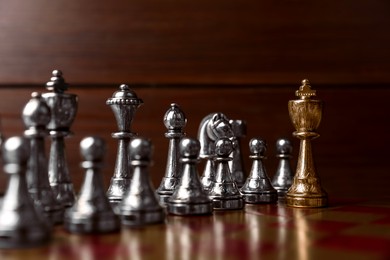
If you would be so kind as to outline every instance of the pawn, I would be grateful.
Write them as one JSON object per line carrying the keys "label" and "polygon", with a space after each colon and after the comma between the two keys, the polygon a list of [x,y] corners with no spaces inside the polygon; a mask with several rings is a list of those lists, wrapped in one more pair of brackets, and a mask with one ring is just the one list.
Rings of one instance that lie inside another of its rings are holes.
{"label": "pawn", "polygon": [[182,164],[182,171],[180,180],[174,191],[173,195],[169,199],[167,205],[167,209],[169,213],[177,215],[192,215],[211,214],[213,209],[211,201],[203,187],[200,181],[196,166],[199,161],[200,143],[197,139],[183,138],[179,144],[180,160]]}
{"label": "pawn", "polygon": [[217,140],[215,144],[215,155],[216,173],[215,180],[213,183],[209,192],[209,196],[213,202],[213,208],[217,210],[242,209],[244,205],[244,203],[236,184],[232,177],[229,166],[229,162],[231,159],[229,156],[233,149],[233,145],[231,141],[227,138],[222,138]]}
{"label": "pawn", "polygon": [[141,138],[135,138],[130,142],[129,155],[131,167],[133,167],[133,176],[128,191],[123,198],[120,207],[121,223],[126,226],[134,227],[163,222],[165,217],[164,211],[158,200],[149,177],[149,166],[150,166],[153,149],[152,143],[149,140]]}
{"label": "pawn", "polygon": [[105,143],[103,139],[96,137],[85,137],[80,143],[80,153],[84,160],[81,164],[81,167],[86,171],[84,180],[78,197],[73,206],[67,209],[65,213],[64,224],[65,229],[72,233],[105,233],[118,231],[120,227],[119,219],[114,213],[110,203],[106,195],[100,170],[102,167],[103,158],[106,151],[105,147]]}
{"label": "pawn", "polygon": [[46,155],[45,154],[45,145],[44,140],[48,133],[46,126],[50,120],[50,109],[39,93],[34,92],[31,96],[32,97],[23,110],[23,120],[27,129],[24,132],[24,136],[30,140],[30,150],[31,150],[28,162],[27,175],[27,181],[29,193],[33,199],[36,206],[41,208],[48,220],[55,224],[60,224],[63,220],[64,208],[59,204],[51,187],[49,181]]}
{"label": "pawn", "polygon": [[251,153],[250,157],[253,161],[251,170],[247,179],[244,185],[240,190],[244,197],[245,203],[273,203],[277,202],[278,197],[277,192],[273,187],[264,167],[262,160],[266,158],[264,154],[265,154],[266,150],[266,143],[263,139],[256,138],[251,139],[249,144],[250,152]]}
{"label": "pawn", "polygon": [[39,246],[49,242],[51,235],[51,226],[47,224],[46,219],[41,211],[36,208],[33,201],[28,192],[26,178],[26,173],[27,163],[30,152],[29,142],[25,139],[20,137],[11,137],[4,143],[3,148],[4,171],[10,175],[7,189],[0,210],[0,248],[17,248]]}
{"label": "pawn", "polygon": [[277,153],[276,157],[280,158],[276,173],[273,179],[272,183],[273,187],[277,190],[279,197],[284,197],[292,184],[293,177],[293,173],[290,164],[290,160],[292,152],[292,146],[291,142],[287,139],[278,139],[276,143],[276,147]]}

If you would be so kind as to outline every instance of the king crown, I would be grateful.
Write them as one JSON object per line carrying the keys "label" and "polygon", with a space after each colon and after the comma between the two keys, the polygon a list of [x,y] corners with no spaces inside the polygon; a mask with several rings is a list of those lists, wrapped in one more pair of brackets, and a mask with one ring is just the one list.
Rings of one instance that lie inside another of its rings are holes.
{"label": "king crown", "polygon": [[295,93],[296,96],[301,97],[301,99],[305,99],[309,98],[313,96],[316,96],[316,90],[312,90],[310,84],[309,80],[305,79],[303,81],[302,79],[302,84],[299,89]]}

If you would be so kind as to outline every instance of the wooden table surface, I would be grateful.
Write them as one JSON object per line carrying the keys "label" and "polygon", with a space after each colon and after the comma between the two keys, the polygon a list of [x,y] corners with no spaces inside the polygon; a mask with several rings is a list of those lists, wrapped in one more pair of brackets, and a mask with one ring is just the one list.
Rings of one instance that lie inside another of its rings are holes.
{"label": "wooden table surface", "polygon": [[389,197],[374,201],[352,200],[334,200],[330,202],[330,206],[325,208],[303,209],[286,207],[282,201],[277,204],[259,205],[246,205],[244,210],[219,211],[207,216],[185,217],[167,215],[165,223],[137,228],[124,228],[118,233],[102,235],[82,235],[68,234],[61,225],[54,228],[52,239],[49,244],[41,247],[26,249],[0,250],[0,258],[5,260],[16,259],[261,259],[341,259],[345,258],[354,259],[390,259],[390,202]]}

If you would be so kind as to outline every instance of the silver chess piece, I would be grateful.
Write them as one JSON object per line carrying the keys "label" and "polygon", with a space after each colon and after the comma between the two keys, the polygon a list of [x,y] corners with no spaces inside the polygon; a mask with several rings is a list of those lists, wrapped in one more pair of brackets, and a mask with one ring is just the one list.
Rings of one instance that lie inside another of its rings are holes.
{"label": "silver chess piece", "polygon": [[81,166],[85,171],[85,177],[79,194],[74,204],[71,208],[68,208],[65,214],[64,226],[69,232],[76,233],[105,233],[119,231],[120,225],[119,218],[114,212],[104,190],[103,181],[100,171],[103,166],[103,159],[106,152],[104,140],[98,137],[85,137],[80,143],[80,153],[84,160],[81,164]]}
{"label": "silver chess piece", "polygon": [[244,185],[241,189],[241,193],[244,197],[245,203],[273,203],[277,202],[278,198],[277,191],[273,187],[269,178],[267,174],[262,160],[266,158],[265,156],[266,148],[266,142],[259,138],[252,138],[249,143],[250,153],[251,153],[250,157],[253,161],[251,170],[247,179]]}
{"label": "silver chess piece", "polygon": [[34,92],[31,96],[32,97],[23,109],[22,118],[27,129],[24,131],[24,135],[30,142],[30,150],[31,150],[29,158],[26,179],[27,177],[28,190],[36,205],[42,209],[45,216],[54,224],[62,223],[64,210],[63,206],[59,204],[49,182],[47,161],[45,151],[45,138],[49,135],[46,126],[51,119],[50,114],[50,109],[39,93]]}
{"label": "silver chess piece", "polygon": [[229,139],[225,138],[220,138],[215,144],[215,153],[216,173],[215,180],[213,183],[209,192],[209,196],[213,202],[213,208],[217,210],[243,209],[244,204],[243,200],[238,188],[231,175],[230,168],[228,163],[231,159],[229,156],[233,149],[233,144]]}
{"label": "silver chess piece", "polygon": [[161,204],[164,206],[173,193],[176,186],[180,178],[179,173],[181,172],[179,160],[179,145],[180,141],[185,134],[183,131],[187,120],[184,113],[177,104],[173,103],[165,114],[164,119],[164,124],[168,130],[165,134],[165,137],[169,139],[169,143],[167,161],[166,167],[165,174],[157,191]]}
{"label": "silver chess piece", "polygon": [[119,90],[113,93],[112,97],[107,100],[106,104],[110,106],[114,114],[118,127],[118,131],[112,134],[113,138],[118,139],[118,145],[117,154],[114,173],[111,179],[107,194],[109,200],[116,213],[119,214],[119,210],[118,207],[123,197],[126,193],[131,181],[131,168],[129,164],[129,144],[131,139],[137,136],[137,134],[132,132],[131,125],[135,114],[139,106],[143,104],[142,99],[138,98],[135,92],[129,88],[127,84],[121,84]]}
{"label": "silver chess piece", "polygon": [[238,187],[239,188],[241,188],[245,182],[245,171],[243,163],[243,159],[241,149],[241,144],[240,139],[244,137],[245,137],[247,130],[247,126],[245,121],[241,120],[230,120],[230,124],[232,128],[235,138],[234,142],[235,142],[233,151],[231,154],[232,159],[229,163],[231,169],[232,175],[232,176]]}
{"label": "silver chess piece", "polygon": [[133,227],[156,223],[160,223],[164,221],[165,217],[164,209],[160,204],[153,188],[149,175],[149,168],[151,161],[153,150],[152,144],[149,140],[142,138],[134,138],[130,143],[130,162],[133,168],[133,174],[130,186],[120,205],[120,212],[122,224],[126,226]]}
{"label": "silver chess piece", "polygon": [[198,132],[198,139],[200,142],[201,148],[199,157],[206,161],[205,167],[201,178],[201,182],[205,190],[208,191],[212,184],[215,179],[215,175],[214,152],[214,140],[211,140],[207,132],[208,125],[211,119],[214,114],[210,114],[203,118],[200,124]]}
{"label": "silver chess piece", "polygon": [[235,137],[231,126],[227,117],[222,113],[213,113],[208,115],[201,121],[198,132],[198,138],[200,142],[201,146],[200,154],[200,158],[206,160],[206,163],[201,180],[203,186],[206,191],[209,191],[215,179],[215,173],[216,167],[214,162],[215,154],[215,143],[218,139],[223,138],[228,138],[234,141]]}
{"label": "silver chess piece", "polygon": [[183,165],[181,177],[179,182],[173,194],[169,199],[167,205],[167,211],[172,214],[181,215],[190,215],[211,214],[213,209],[211,201],[206,191],[204,190],[199,178],[196,166],[199,159],[200,144],[197,139],[187,138],[183,138],[180,143],[180,160]]}
{"label": "silver chess piece", "polygon": [[4,165],[4,171],[10,175],[9,180],[3,202],[0,209],[0,248],[15,248],[39,246],[48,243],[51,236],[51,226],[43,215],[41,211],[36,208],[27,188],[26,175],[27,164],[30,152],[30,145],[27,139],[19,137],[11,137],[4,142],[2,149]]}
{"label": "silver chess piece", "polygon": [[277,190],[279,197],[284,197],[292,184],[293,178],[294,176],[291,168],[290,161],[292,154],[292,146],[291,142],[287,139],[282,138],[277,140],[276,145],[277,155],[276,155],[279,159],[279,163],[275,174],[272,183],[273,187]]}
{"label": "silver chess piece", "polygon": [[73,205],[75,198],[75,194],[74,189],[69,172],[66,156],[66,151],[64,138],[72,134],[70,128],[75,118],[78,106],[78,100],[77,95],[64,92],[68,89],[68,85],[65,81],[60,70],[53,70],[51,80],[46,83],[46,87],[50,92],[41,94],[46,103],[49,107],[51,112],[51,119],[47,126],[51,138],[51,142],[49,158],[49,181],[58,201],[65,207],[69,207]]}

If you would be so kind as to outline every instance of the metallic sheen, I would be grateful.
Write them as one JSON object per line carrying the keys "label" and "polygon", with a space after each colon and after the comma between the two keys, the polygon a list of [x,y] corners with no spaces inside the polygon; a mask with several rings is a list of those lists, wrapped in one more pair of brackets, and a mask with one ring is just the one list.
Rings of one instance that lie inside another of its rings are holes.
{"label": "metallic sheen", "polygon": [[215,152],[216,173],[215,180],[213,183],[209,192],[209,196],[213,201],[213,208],[216,210],[242,209],[244,205],[244,202],[235,182],[232,177],[228,163],[231,159],[229,156],[233,149],[233,145],[231,141],[227,138],[221,138],[216,141],[215,146]]}
{"label": "metallic sheen", "polygon": [[243,157],[241,151],[241,138],[246,137],[247,127],[246,121],[240,120],[230,120],[230,124],[232,128],[235,138],[235,143],[233,151],[231,154],[232,159],[229,163],[231,169],[232,175],[233,178],[239,188],[240,188],[244,185],[245,181],[245,170],[243,162]]}
{"label": "metallic sheen", "polygon": [[133,175],[128,188],[128,192],[124,196],[120,205],[120,213],[122,224],[129,227],[136,227],[156,223],[162,223],[165,219],[165,215],[163,207],[159,203],[158,199],[156,195],[149,177],[149,168],[151,161],[153,150],[153,146],[150,140],[142,138],[134,138],[130,143],[130,150],[129,154],[130,158],[130,162],[133,168]]}
{"label": "metallic sheen", "polygon": [[168,200],[174,192],[175,187],[180,179],[181,165],[179,162],[179,143],[182,138],[185,134],[183,131],[187,121],[186,117],[184,113],[177,104],[173,103],[165,114],[164,119],[164,124],[168,130],[165,134],[165,137],[169,139],[169,143],[167,161],[166,167],[165,174],[157,191],[161,204],[165,205]]}
{"label": "metallic sheen", "polygon": [[167,205],[167,211],[172,214],[181,215],[192,215],[211,214],[213,209],[212,204],[207,192],[204,190],[199,178],[196,166],[198,162],[200,147],[199,140],[190,138],[183,138],[180,143],[179,149],[181,158],[180,160],[183,165],[181,177],[178,184],[175,189],[173,194],[169,199]]}
{"label": "metallic sheen", "polygon": [[65,214],[64,226],[69,232],[76,233],[104,233],[118,231],[120,227],[119,217],[114,212],[104,190],[103,181],[100,171],[103,166],[103,159],[106,152],[104,140],[98,137],[85,137],[80,143],[80,152],[84,160],[81,164],[81,167],[85,169],[85,177],[79,194],[74,204],[71,208],[68,208]]}
{"label": "metallic sheen", "polygon": [[50,109],[40,94],[33,92],[29,101],[24,107],[22,116],[25,125],[27,129],[24,131],[24,135],[30,142],[30,150],[31,150],[29,158],[26,179],[27,177],[28,190],[36,205],[36,206],[41,207],[47,219],[56,225],[63,222],[64,207],[58,202],[49,182],[47,161],[45,151],[45,144],[44,140],[48,133],[46,126],[51,119],[50,114]]}
{"label": "metallic sheen", "polygon": [[249,143],[250,153],[251,153],[250,157],[253,161],[251,170],[247,179],[244,185],[240,190],[243,196],[245,203],[274,203],[278,201],[277,191],[273,187],[264,167],[263,163],[263,159],[265,159],[266,146],[266,142],[259,138],[252,138]]}
{"label": "metallic sheen", "polygon": [[206,163],[201,180],[203,186],[206,191],[210,190],[213,183],[215,179],[215,175],[216,167],[214,160],[215,156],[215,142],[220,138],[227,138],[231,140],[234,146],[236,143],[236,139],[234,135],[233,130],[228,118],[222,113],[212,113],[203,118],[200,124],[198,132],[198,138],[200,142],[201,146],[200,154],[200,158],[206,159]]}
{"label": "metallic sheen", "polygon": [[316,91],[311,89],[309,81],[305,79],[302,82],[302,86],[295,92],[299,99],[289,101],[288,106],[290,118],[296,130],[293,135],[301,140],[296,172],[292,185],[288,191],[286,197],[286,205],[294,207],[322,207],[327,206],[327,195],[321,186],[320,179],[316,172],[314,161],[312,153],[311,140],[320,136],[316,131],[320,123],[322,115],[322,101],[312,98],[316,96]]}
{"label": "metallic sheen", "polygon": [[112,133],[112,137],[118,139],[118,145],[117,154],[114,173],[107,192],[107,195],[116,213],[119,214],[119,210],[118,207],[130,184],[131,180],[131,168],[129,164],[129,144],[131,139],[137,136],[137,134],[132,132],[131,125],[135,114],[137,110],[143,103],[142,99],[139,99],[134,91],[130,89],[128,85],[124,84],[119,86],[119,90],[113,93],[112,97],[107,100],[106,104],[110,106],[115,116],[118,128],[118,132]]}
{"label": "metallic sheen", "polygon": [[30,152],[30,146],[28,140],[20,137],[11,137],[5,141],[2,148],[4,167],[4,171],[10,175],[9,180],[5,195],[0,210],[0,248],[17,248],[37,246],[48,243],[51,236],[51,225],[44,216],[41,210],[35,207],[33,200],[28,192],[26,178],[26,171],[28,159]]}
{"label": "metallic sheen", "polygon": [[73,205],[75,198],[75,194],[68,167],[65,150],[65,145],[64,138],[71,134],[70,128],[75,118],[78,106],[78,99],[76,95],[63,92],[69,87],[62,76],[62,72],[58,70],[53,70],[51,80],[46,83],[46,88],[54,92],[43,93],[42,96],[51,110],[51,119],[47,126],[52,140],[50,149],[49,162],[49,181],[58,201],[65,207],[69,207]]}
{"label": "metallic sheen", "polygon": [[276,145],[276,149],[277,153],[276,157],[279,158],[279,161],[277,169],[272,182],[273,187],[277,190],[279,197],[284,197],[291,185],[294,176],[291,167],[290,162],[292,151],[292,144],[288,139],[282,138],[277,140]]}

